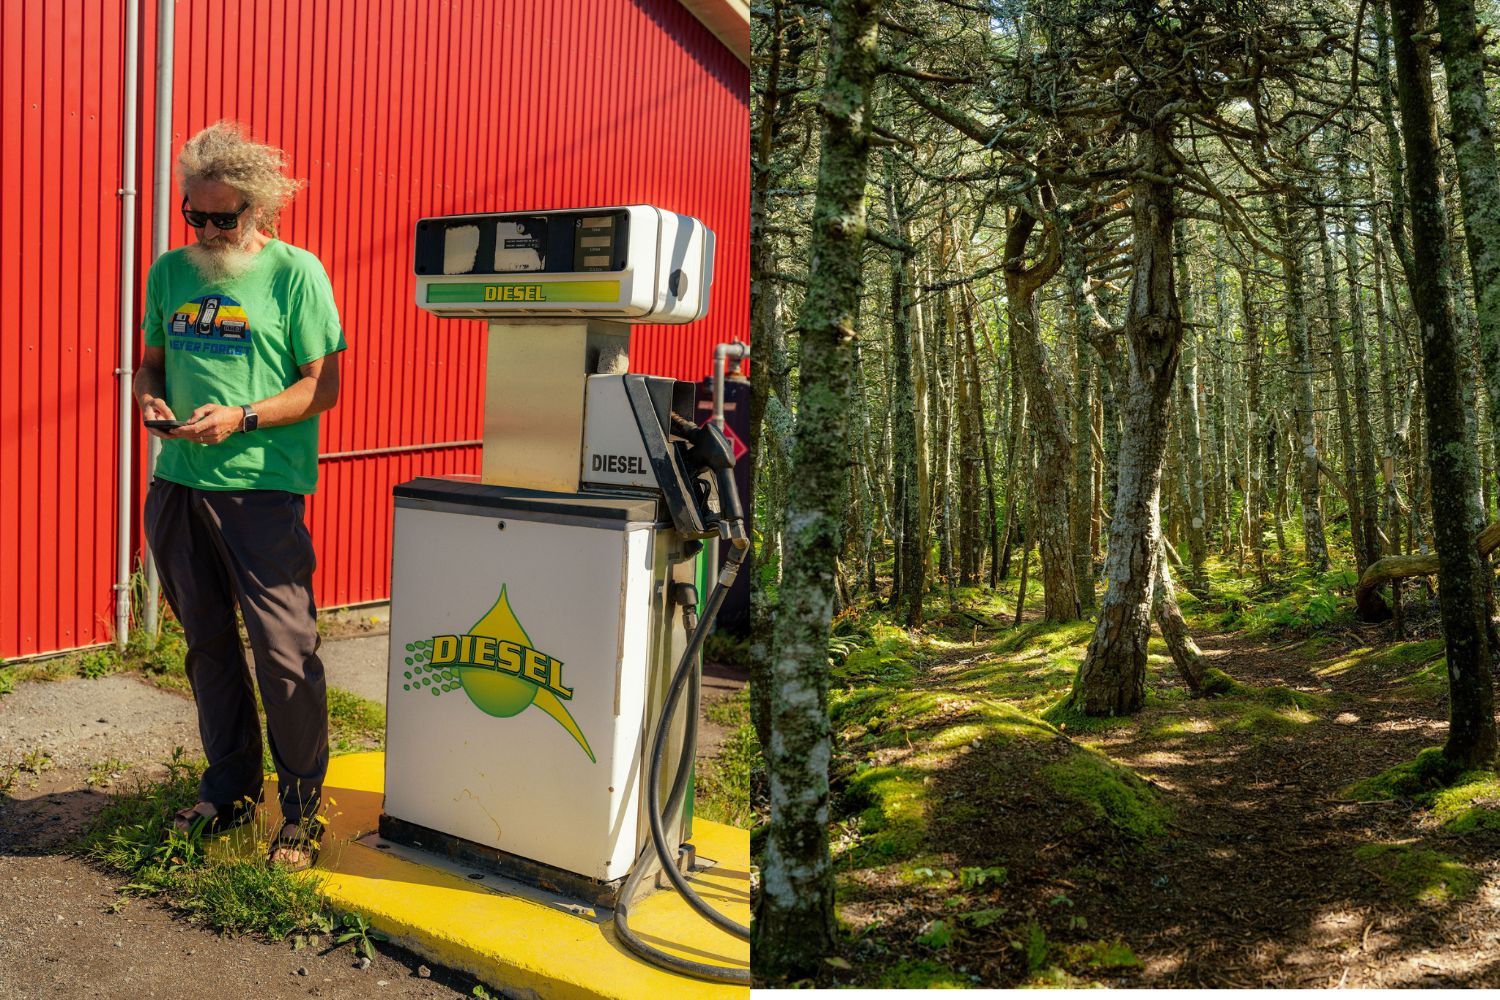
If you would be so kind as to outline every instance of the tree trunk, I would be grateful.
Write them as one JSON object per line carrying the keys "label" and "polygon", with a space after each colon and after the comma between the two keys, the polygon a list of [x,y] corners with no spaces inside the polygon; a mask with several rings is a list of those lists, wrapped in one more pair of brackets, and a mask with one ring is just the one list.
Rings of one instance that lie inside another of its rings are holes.
{"label": "tree trunk", "polygon": [[1452,142],[1457,168],[1484,370],[1491,434],[1500,433],[1500,179],[1484,75],[1485,54],[1472,0],[1438,0],[1437,7],[1452,129]]}
{"label": "tree trunk", "polygon": [[[919,429],[917,380],[918,360],[913,357],[913,334],[910,250],[893,253],[890,273],[891,295],[891,344],[894,369],[894,394],[891,404],[896,492],[896,520],[899,525],[896,580],[891,603],[905,619],[909,628],[919,626],[926,585],[924,552],[927,540],[921,517],[921,482],[926,476],[918,445]],[[893,228],[902,233],[907,228],[897,199],[894,158],[887,157],[886,195],[888,212]]]}
{"label": "tree trunk", "polygon": [[1325,337],[1335,384],[1335,395],[1338,417],[1338,429],[1344,474],[1350,485],[1346,498],[1350,519],[1350,529],[1357,567],[1360,571],[1374,558],[1365,548],[1363,513],[1360,504],[1361,495],[1356,482],[1356,463],[1347,370],[1344,361],[1337,291],[1331,246],[1331,236],[1327,228],[1325,212],[1320,204],[1316,212],[1316,228],[1321,256],[1325,323]]}
{"label": "tree trunk", "polygon": [[1474,526],[1477,513],[1471,508],[1477,476],[1473,441],[1469,440],[1463,414],[1457,347],[1449,296],[1451,279],[1444,213],[1439,190],[1439,159],[1435,110],[1431,94],[1430,59],[1413,37],[1423,30],[1423,0],[1393,0],[1394,39],[1403,137],[1407,161],[1414,257],[1424,262],[1411,284],[1413,304],[1421,328],[1428,462],[1433,501],[1435,541],[1439,558],[1439,599],[1445,635],[1450,695],[1450,730],[1443,754],[1466,769],[1486,765],[1493,759],[1497,747],[1481,560],[1476,547]]}
{"label": "tree trunk", "polygon": [[1127,378],[1122,393],[1123,430],[1120,444],[1119,479],[1111,523],[1106,568],[1109,585],[1100,607],[1097,626],[1075,683],[1071,704],[1085,714],[1099,716],[1133,713],[1143,705],[1156,555],[1161,542],[1159,508],[1162,464],[1167,444],[1166,412],[1176,373],[1182,337],[1182,321],[1174,288],[1173,229],[1175,211],[1173,186],[1160,180],[1173,172],[1171,152],[1173,121],[1149,107],[1136,131],[1136,156],[1142,167],[1132,182],[1133,244],[1133,276],[1125,329],[1128,346]]}
{"label": "tree trunk", "polygon": [[1378,538],[1379,506],[1375,466],[1374,438],[1370,416],[1370,361],[1365,328],[1359,260],[1356,238],[1356,224],[1348,169],[1346,164],[1342,172],[1345,207],[1343,224],[1352,352],[1356,443],[1358,451],[1357,470],[1358,488],[1363,517],[1363,546],[1368,560],[1378,559],[1381,551]]}
{"label": "tree trunk", "polygon": [[1321,509],[1319,473],[1319,457],[1314,420],[1313,368],[1304,300],[1302,242],[1290,195],[1284,194],[1277,220],[1280,229],[1287,300],[1287,338],[1291,349],[1294,386],[1294,417],[1300,457],[1300,486],[1304,532],[1304,552],[1307,563],[1316,573],[1326,572],[1329,566]]}
{"label": "tree trunk", "polygon": [[1203,457],[1198,385],[1197,334],[1191,327],[1193,320],[1193,301],[1187,251],[1186,226],[1178,219],[1175,234],[1179,301],[1185,328],[1179,372],[1180,399],[1179,404],[1183,460],[1182,466],[1188,507],[1186,522],[1191,568],[1190,587],[1202,588],[1204,580],[1204,564],[1207,553],[1207,519],[1204,494]]}
{"label": "tree trunk", "polygon": [[1073,472],[1070,517],[1074,572],[1079,598],[1080,611],[1092,610],[1095,604],[1092,555],[1090,506],[1092,499],[1093,459],[1090,445],[1092,406],[1090,378],[1094,366],[1087,343],[1087,333],[1092,323],[1092,309],[1086,305],[1087,266],[1084,257],[1084,248],[1076,243],[1076,233],[1070,228],[1059,233],[1066,296],[1072,331],[1072,358],[1074,373],[1074,393],[1072,403]]}
{"label": "tree trunk", "polygon": [[1264,541],[1267,513],[1266,460],[1274,461],[1274,448],[1266,445],[1273,422],[1267,420],[1262,394],[1262,360],[1260,315],[1253,297],[1250,268],[1240,271],[1242,322],[1244,337],[1248,387],[1248,417],[1247,482],[1245,500],[1249,538],[1253,562],[1262,587],[1270,586],[1264,556]]}
{"label": "tree trunk", "polygon": [[801,317],[799,427],[793,454],[787,518],[787,556],[776,620],[771,677],[771,741],[765,745],[769,778],[770,820],[763,857],[761,890],[752,946],[761,974],[809,972],[835,945],[833,880],[829,857],[829,766],[832,748],[827,702],[827,650],[842,522],[841,500],[849,447],[848,423],[852,396],[854,317],[860,293],[869,135],[866,114],[878,63],[876,0],[833,0],[830,6],[830,36],[823,93],[818,105],[824,120],[809,258],[811,263]]}
{"label": "tree trunk", "polygon": [[1175,593],[1164,545],[1159,547],[1155,564],[1155,581],[1153,597],[1153,608],[1156,621],[1174,664],[1182,676],[1186,685],[1194,695],[1202,694],[1202,684],[1207,668],[1200,649],[1193,639],[1175,598]]}
{"label": "tree trunk", "polygon": [[1033,498],[1034,516],[1027,529],[1038,541],[1044,589],[1044,621],[1055,622],[1073,620],[1080,615],[1069,525],[1072,449],[1067,420],[1057,398],[1056,385],[1040,336],[1037,291],[1057,270],[1058,258],[1055,235],[1050,236],[1043,260],[1029,268],[1025,264],[1026,245],[1037,219],[1019,210],[1007,233],[1005,268],[1012,346],[1026,388],[1027,406],[1038,456]]}

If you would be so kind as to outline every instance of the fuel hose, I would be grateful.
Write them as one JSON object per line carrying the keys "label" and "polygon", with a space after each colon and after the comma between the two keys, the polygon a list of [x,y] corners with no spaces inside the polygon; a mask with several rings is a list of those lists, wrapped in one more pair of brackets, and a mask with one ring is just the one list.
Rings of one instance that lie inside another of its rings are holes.
{"label": "fuel hose", "polygon": [[[647,779],[651,841],[642,850],[621,889],[615,911],[614,925],[621,942],[633,953],[662,968],[710,981],[750,985],[750,971],[684,959],[655,947],[640,939],[629,927],[630,909],[642,880],[659,866],[692,909],[711,923],[741,940],[748,940],[750,930],[719,913],[697,894],[677,868],[677,851],[667,843],[665,826],[681,809],[695,755],[698,708],[701,695],[701,677],[698,660],[704,640],[748,552],[748,546],[736,538],[699,622],[694,623],[693,601],[680,601],[690,637],[672,679],[654,737]],[[685,689],[688,693],[690,712],[675,779],[661,813],[656,809],[671,722]]]}

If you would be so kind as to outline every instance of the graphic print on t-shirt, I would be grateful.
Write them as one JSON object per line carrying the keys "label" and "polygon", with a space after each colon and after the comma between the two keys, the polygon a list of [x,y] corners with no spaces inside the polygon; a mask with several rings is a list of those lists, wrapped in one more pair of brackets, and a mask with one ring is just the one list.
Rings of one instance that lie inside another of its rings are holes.
{"label": "graphic print on t-shirt", "polygon": [[245,311],[237,301],[220,292],[203,296],[179,306],[173,313],[170,326],[171,338],[170,345],[173,350],[214,355],[243,356],[249,353],[250,326]]}

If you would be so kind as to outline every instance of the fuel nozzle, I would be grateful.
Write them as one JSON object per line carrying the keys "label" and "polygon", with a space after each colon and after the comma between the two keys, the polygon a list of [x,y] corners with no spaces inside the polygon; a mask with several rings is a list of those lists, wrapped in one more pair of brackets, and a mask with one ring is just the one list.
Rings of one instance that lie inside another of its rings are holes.
{"label": "fuel nozzle", "polygon": [[744,527],[744,516],[733,473],[735,462],[733,449],[725,435],[712,421],[696,426],[679,418],[674,418],[674,431],[689,443],[687,458],[694,470],[709,470],[715,479],[719,501],[719,523],[721,536],[737,548],[746,548],[749,540]]}

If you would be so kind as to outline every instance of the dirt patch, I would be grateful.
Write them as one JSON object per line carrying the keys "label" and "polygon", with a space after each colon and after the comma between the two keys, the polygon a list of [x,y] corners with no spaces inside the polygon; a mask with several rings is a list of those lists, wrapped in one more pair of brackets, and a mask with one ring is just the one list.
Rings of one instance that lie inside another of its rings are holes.
{"label": "dirt patch", "polygon": [[0,853],[0,887],[8,903],[0,909],[0,995],[15,1000],[54,1000],[61,997],[179,998],[185,993],[266,998],[347,997],[440,998],[469,996],[474,980],[437,968],[429,969],[431,979],[419,976],[420,958],[382,945],[379,956],[366,970],[357,968],[349,947],[293,950],[287,943],[269,943],[247,937],[222,937],[193,926],[153,901],[130,900],[121,906],[114,881],[89,866],[69,857]]}

